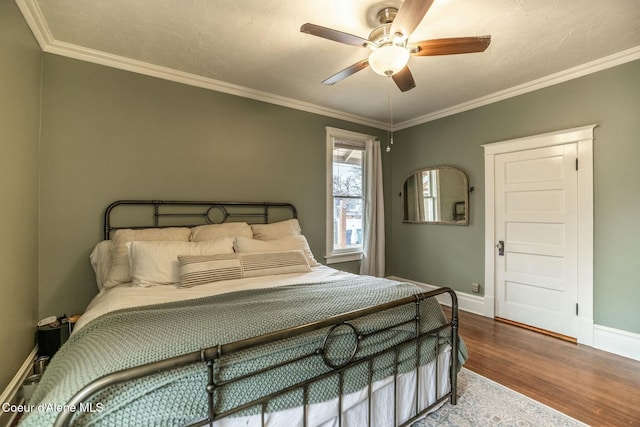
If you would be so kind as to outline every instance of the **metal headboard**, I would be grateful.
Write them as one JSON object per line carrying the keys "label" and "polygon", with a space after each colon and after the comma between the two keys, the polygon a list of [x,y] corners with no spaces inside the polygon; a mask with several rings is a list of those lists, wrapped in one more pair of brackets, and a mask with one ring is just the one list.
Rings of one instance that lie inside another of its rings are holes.
{"label": "metal headboard", "polygon": [[[259,202],[230,202],[208,201],[173,201],[151,200],[120,200],[112,203],[106,208],[104,215],[104,240],[109,239],[112,231],[125,228],[132,229],[172,227],[178,226],[187,227],[236,221],[242,221],[250,223],[267,223],[284,219],[297,218],[297,211],[294,205],[287,203]],[[113,217],[115,208],[121,208],[117,211],[121,213],[125,208],[139,209],[140,207],[144,208],[142,223],[117,225],[113,225],[114,221]]]}

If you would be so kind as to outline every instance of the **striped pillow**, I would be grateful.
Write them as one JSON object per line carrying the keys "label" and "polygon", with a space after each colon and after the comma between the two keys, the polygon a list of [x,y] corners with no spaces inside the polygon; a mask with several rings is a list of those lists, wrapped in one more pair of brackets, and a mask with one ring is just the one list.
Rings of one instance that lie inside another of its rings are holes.
{"label": "striped pillow", "polygon": [[308,263],[306,256],[302,250],[291,250],[289,251],[283,251],[256,253],[250,253],[238,254],[240,259],[243,273],[243,277],[254,277],[279,274],[306,272],[312,271]]}
{"label": "striped pillow", "polygon": [[312,271],[308,263],[304,252],[300,250],[238,254],[225,254],[205,256],[178,256],[180,283],[179,287],[191,287],[218,281],[290,273],[302,273]]}

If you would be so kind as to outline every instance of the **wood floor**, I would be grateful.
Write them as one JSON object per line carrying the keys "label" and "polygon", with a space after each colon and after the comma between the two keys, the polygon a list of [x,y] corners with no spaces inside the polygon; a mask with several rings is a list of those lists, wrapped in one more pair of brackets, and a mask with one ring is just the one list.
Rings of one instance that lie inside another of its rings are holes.
{"label": "wood floor", "polygon": [[640,362],[601,351],[586,346],[578,345],[484,317],[460,311],[459,331],[468,348],[469,358],[464,367],[519,392],[592,426],[640,426]]}

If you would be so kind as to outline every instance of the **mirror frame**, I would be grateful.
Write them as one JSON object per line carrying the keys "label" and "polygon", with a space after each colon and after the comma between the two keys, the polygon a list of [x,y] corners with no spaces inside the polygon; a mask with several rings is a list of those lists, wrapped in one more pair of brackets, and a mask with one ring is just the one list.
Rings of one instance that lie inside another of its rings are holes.
{"label": "mirror frame", "polygon": [[[468,178],[465,172],[458,168],[449,166],[435,166],[433,167],[426,167],[414,170],[410,174],[406,175],[402,182],[401,193],[400,191],[402,202],[401,210],[402,212],[402,223],[419,224],[431,224],[448,225],[469,226],[469,185]],[[464,184],[464,195],[465,217],[464,221],[418,221],[405,219],[406,215],[405,209],[406,203],[405,184],[407,180],[410,177],[418,173],[421,173],[425,171],[431,171],[433,170],[451,170],[459,173],[463,176]]]}

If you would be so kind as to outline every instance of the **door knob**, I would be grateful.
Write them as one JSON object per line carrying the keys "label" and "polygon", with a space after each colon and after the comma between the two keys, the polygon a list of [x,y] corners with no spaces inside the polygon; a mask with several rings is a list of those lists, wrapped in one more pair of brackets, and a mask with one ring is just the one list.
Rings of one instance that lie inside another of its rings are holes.
{"label": "door knob", "polygon": [[500,256],[504,256],[504,241],[502,240],[501,239],[498,243],[497,247],[498,249],[498,255]]}

